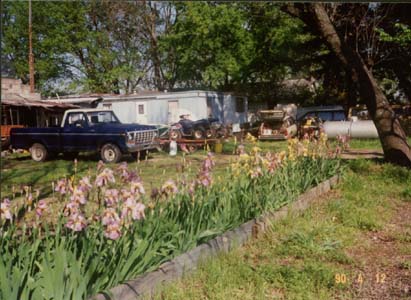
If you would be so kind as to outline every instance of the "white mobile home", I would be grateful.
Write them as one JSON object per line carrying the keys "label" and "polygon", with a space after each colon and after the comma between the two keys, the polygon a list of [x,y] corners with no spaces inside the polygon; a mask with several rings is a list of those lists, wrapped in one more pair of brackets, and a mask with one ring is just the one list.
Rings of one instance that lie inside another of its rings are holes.
{"label": "white mobile home", "polygon": [[123,123],[162,124],[170,124],[178,121],[181,114],[190,114],[190,119],[195,120],[210,117],[218,118],[222,123],[226,124],[243,123],[247,122],[247,97],[239,96],[233,94],[209,91],[183,91],[181,92],[152,92],[129,95],[121,95],[103,96],[97,107],[102,108],[112,109]]}

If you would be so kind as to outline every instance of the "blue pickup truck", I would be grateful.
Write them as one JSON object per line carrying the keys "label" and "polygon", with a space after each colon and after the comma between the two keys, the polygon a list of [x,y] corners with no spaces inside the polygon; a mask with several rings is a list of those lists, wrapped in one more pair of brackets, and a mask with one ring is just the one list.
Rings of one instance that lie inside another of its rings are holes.
{"label": "blue pickup truck", "polygon": [[101,158],[104,162],[118,162],[121,158],[123,154],[130,153],[137,156],[140,151],[150,150],[158,147],[158,131],[155,126],[135,124],[122,124],[112,110],[84,109],[72,109],[65,112],[62,122],[60,127],[36,128],[12,128],[10,135],[10,141],[12,148],[26,149],[30,151],[33,160],[41,162],[58,154],[63,153],[74,157],[78,152],[89,151],[99,151]]}

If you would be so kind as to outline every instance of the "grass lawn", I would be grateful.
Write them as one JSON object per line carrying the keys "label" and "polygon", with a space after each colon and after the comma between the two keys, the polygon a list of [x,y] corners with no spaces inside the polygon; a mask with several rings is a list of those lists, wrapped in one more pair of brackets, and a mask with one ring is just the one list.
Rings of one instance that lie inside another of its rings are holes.
{"label": "grass lawn", "polygon": [[[1,160],[1,178],[2,198],[12,196],[13,186],[17,196],[25,185],[31,186],[33,190],[39,189],[41,194],[40,198],[49,196],[52,191],[51,183],[65,177],[69,177],[75,174],[79,177],[96,173],[96,166],[99,159],[97,154],[87,153],[81,154],[77,159],[78,161],[76,173],[73,160],[64,159],[62,155],[55,159],[39,163],[32,160],[29,153],[23,154],[13,154]],[[175,179],[182,175],[184,169],[184,174],[196,174],[201,163],[206,156],[207,152],[201,149],[191,154],[185,155],[179,150],[177,157],[170,157],[167,152],[156,152],[150,153],[148,159],[138,162],[130,156],[124,156],[124,160],[128,163],[131,169],[135,169],[140,175],[147,189],[160,186],[165,181],[169,179]],[[217,177],[229,164],[233,156],[236,147],[233,141],[224,144],[223,153],[215,156],[216,160],[215,173]],[[260,142],[259,145],[264,152],[270,151],[275,152],[281,151],[287,149],[287,144],[284,140],[280,142]],[[253,146],[249,143],[245,143],[246,150],[250,150]]]}
{"label": "grass lawn", "polygon": [[[76,176],[84,176],[88,174],[94,174],[99,159],[97,154],[83,154],[78,157],[77,173],[74,166],[73,160],[65,160],[61,155],[56,159],[40,163],[31,160],[29,153],[24,154],[14,154],[1,159],[1,180],[2,198],[7,197],[12,197],[13,186],[17,196],[24,185],[31,186],[33,190],[40,189],[40,198],[49,196],[52,191],[51,183],[56,181],[64,177],[68,177],[76,174]],[[124,157],[132,169],[133,167],[137,170],[142,178],[147,190],[152,187],[157,187],[163,183],[166,179],[175,179],[181,176],[183,168],[190,174],[195,174],[206,154],[205,150],[199,150],[193,154],[185,155],[180,151],[176,157],[170,157],[166,152],[162,152],[151,153],[148,159],[138,163],[128,155]],[[224,149],[222,154],[216,155],[216,175],[223,171],[228,165],[233,156],[236,146],[232,140],[224,144]],[[287,141],[259,141],[258,146],[264,151],[279,152],[287,149]],[[376,139],[374,140],[351,140],[351,149],[372,149],[381,150],[380,141]],[[245,147],[248,152],[252,148],[252,144],[246,142]],[[411,144],[411,137],[408,142]]]}
{"label": "grass lawn", "polygon": [[195,274],[167,287],[158,295],[157,299],[324,299],[411,299],[411,208],[411,171],[373,161],[358,160],[347,162],[347,171],[343,182],[338,188],[322,198],[301,216],[291,215],[281,222],[274,224],[271,230],[262,237],[228,254],[223,254],[217,259],[206,261]]}

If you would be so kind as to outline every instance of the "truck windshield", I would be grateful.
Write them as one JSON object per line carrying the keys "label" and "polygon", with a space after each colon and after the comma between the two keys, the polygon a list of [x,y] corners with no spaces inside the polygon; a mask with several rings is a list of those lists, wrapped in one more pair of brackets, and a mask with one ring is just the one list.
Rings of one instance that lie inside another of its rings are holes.
{"label": "truck windshield", "polygon": [[120,123],[119,121],[115,115],[112,111],[98,111],[96,112],[88,112],[87,115],[88,119],[90,124],[94,124],[113,123]]}

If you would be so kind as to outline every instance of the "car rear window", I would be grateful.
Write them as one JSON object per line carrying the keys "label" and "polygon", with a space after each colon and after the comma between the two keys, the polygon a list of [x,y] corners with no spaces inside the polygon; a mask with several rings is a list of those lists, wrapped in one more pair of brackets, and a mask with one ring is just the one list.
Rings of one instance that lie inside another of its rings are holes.
{"label": "car rear window", "polygon": [[331,112],[318,112],[318,117],[323,121],[332,121],[333,119],[333,113]]}
{"label": "car rear window", "polygon": [[344,121],[346,119],[345,114],[343,111],[336,111],[338,112],[334,112],[333,120],[336,121]]}

